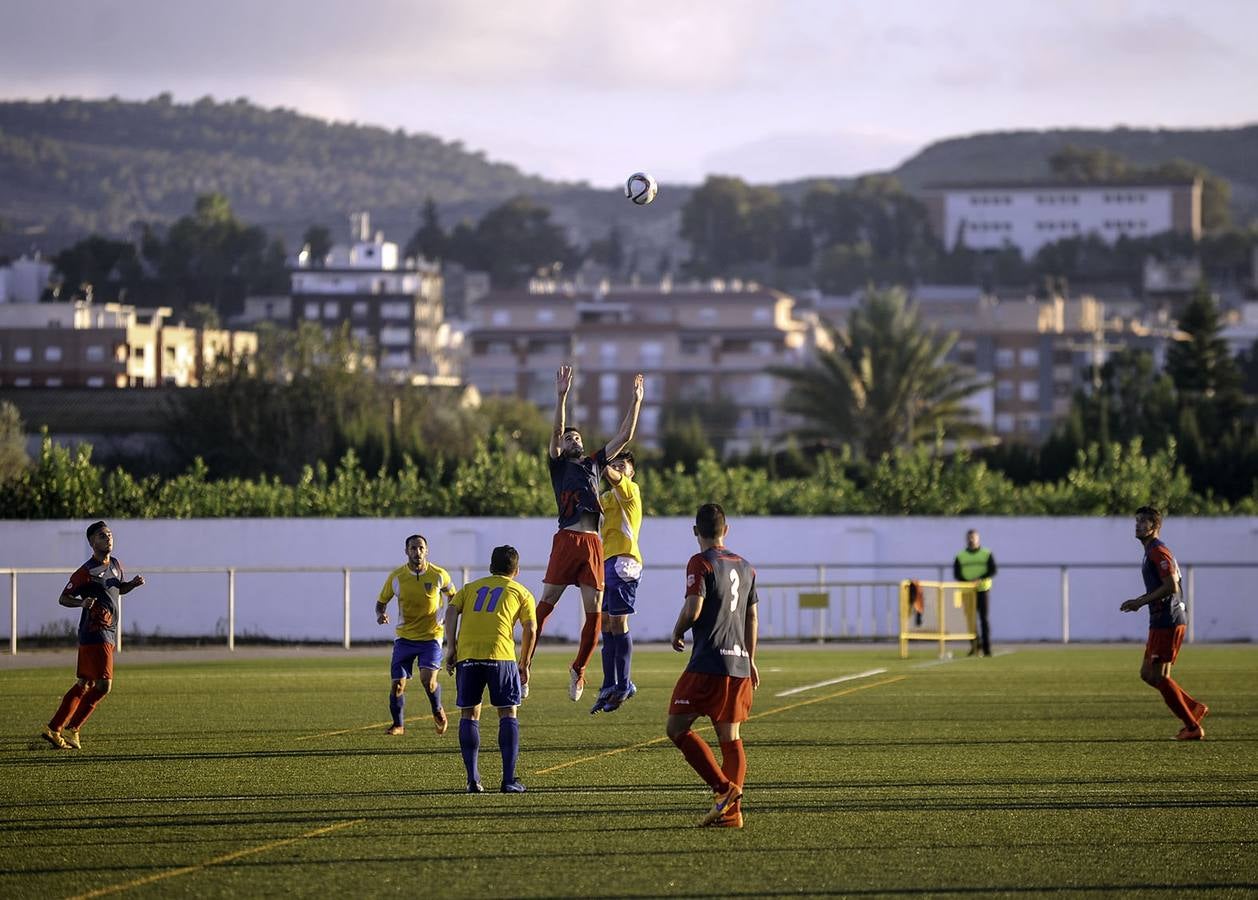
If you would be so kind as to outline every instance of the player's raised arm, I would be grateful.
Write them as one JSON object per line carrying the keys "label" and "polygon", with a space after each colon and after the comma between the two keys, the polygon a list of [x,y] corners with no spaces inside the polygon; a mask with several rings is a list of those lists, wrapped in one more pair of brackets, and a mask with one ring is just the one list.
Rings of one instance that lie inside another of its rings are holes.
{"label": "player's raised arm", "polygon": [[621,451],[632,439],[636,431],[636,427],[644,395],[644,377],[642,373],[637,373],[634,378],[633,399],[618,432],[608,443],[605,448],[605,458],[610,459]]}
{"label": "player's raised arm", "polygon": [[569,365],[561,365],[556,374],[556,384],[557,396],[552,433],[549,444],[549,456],[554,459],[559,457],[561,448],[561,440],[566,424],[566,399],[573,383],[573,368]]}

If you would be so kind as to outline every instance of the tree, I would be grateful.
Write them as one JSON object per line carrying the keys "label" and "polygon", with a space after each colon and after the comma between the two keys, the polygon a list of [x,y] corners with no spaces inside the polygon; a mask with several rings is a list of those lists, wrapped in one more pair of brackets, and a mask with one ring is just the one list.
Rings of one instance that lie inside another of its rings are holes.
{"label": "tree", "polygon": [[986,385],[944,359],[955,340],[955,335],[941,336],[924,328],[917,310],[900,290],[870,290],[850,317],[846,332],[826,324],[834,349],[820,350],[812,364],[799,368],[779,367],[770,371],[790,384],[783,407],[807,422],[796,434],[804,441],[820,441],[830,445],[850,445],[854,452],[869,460],[934,437],[963,441],[979,438],[985,433],[964,402]]}
{"label": "tree", "polygon": [[520,196],[489,210],[478,223],[475,230],[475,242],[487,263],[484,267],[495,284],[506,287],[518,286],[539,270],[570,267],[577,258],[576,249],[568,242],[564,228],[551,221],[551,210],[526,197]]}
{"label": "tree", "polygon": [[325,259],[331,251],[333,244],[330,228],[320,224],[308,226],[303,236],[303,246],[309,252],[310,267],[315,268],[323,268]]}
{"label": "tree", "polygon": [[790,219],[789,207],[777,192],[769,188],[751,186],[741,179],[723,176],[709,176],[701,186],[692,192],[681,212],[681,236],[692,246],[689,267],[694,274],[704,276],[729,274],[754,263],[773,262]]}
{"label": "tree", "polygon": [[1131,166],[1124,157],[1103,148],[1086,148],[1068,144],[1051,154],[1048,159],[1049,167],[1055,177],[1062,180],[1090,183],[1118,180],[1131,175]]}
{"label": "tree", "polygon": [[1204,285],[1198,288],[1179,318],[1178,328],[1187,335],[1186,339],[1172,343],[1167,352],[1166,369],[1179,394],[1181,406],[1188,406],[1193,409],[1205,440],[1209,443],[1221,436],[1238,417],[1246,405],[1242,387],[1242,374],[1225,341],[1221,336],[1223,326],[1218,307],[1212,295]]}
{"label": "tree", "polygon": [[448,238],[440,223],[439,212],[435,202],[430,195],[425,200],[421,213],[421,224],[406,245],[404,256],[411,258],[423,257],[430,260],[446,259],[449,246]]}
{"label": "tree", "polygon": [[8,401],[0,401],[0,484],[13,480],[23,472],[29,464],[29,458],[26,451],[26,437],[25,430],[18,408]]}
{"label": "tree", "polygon": [[61,297],[66,298],[80,292],[89,292],[97,301],[115,301],[125,287],[136,283],[143,277],[134,244],[128,241],[113,240],[94,234],[55,254],[52,262],[62,281]]}

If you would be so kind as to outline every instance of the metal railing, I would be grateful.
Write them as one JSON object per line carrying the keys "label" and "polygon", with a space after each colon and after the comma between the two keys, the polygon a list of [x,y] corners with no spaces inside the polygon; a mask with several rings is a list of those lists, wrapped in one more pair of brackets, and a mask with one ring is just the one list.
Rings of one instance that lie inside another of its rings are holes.
{"label": "metal railing", "polygon": [[[951,571],[951,563],[872,562],[868,563],[805,563],[756,566],[761,578],[757,587],[761,603],[761,634],[767,639],[813,639],[898,640],[898,592],[901,579],[926,577],[921,573],[934,573],[941,582]],[[351,647],[351,576],[356,573],[388,573],[395,564],[367,564],[352,566],[274,566],[130,567],[132,571],[154,574],[223,576],[225,593],[225,646],[234,651],[237,634],[237,576],[247,574],[341,574],[341,644],[347,649]],[[1082,570],[1109,570],[1132,573],[1132,563],[1001,563],[1000,572],[1024,570],[1059,572],[1060,642],[1070,643],[1071,571]],[[19,577],[31,575],[69,576],[69,570],[57,567],[0,567],[0,575],[9,577],[9,654],[18,653]],[[1258,570],[1257,562],[1204,562],[1182,566],[1188,613],[1187,641],[1195,641],[1196,570]],[[894,571],[895,580],[855,579],[832,579],[832,573],[851,571]],[[825,593],[833,595],[822,608],[812,609],[800,604],[800,594]],[[484,566],[460,565],[447,568],[460,573],[462,584],[481,573]],[[683,564],[677,563],[650,568],[652,577],[683,571]],[[119,599],[117,639],[119,649],[123,642],[123,598]],[[521,572],[535,575],[529,580],[539,583],[543,567],[522,567]],[[763,577],[774,572],[787,576],[779,582]],[[831,626],[837,610],[837,629]],[[815,577],[801,581],[800,574]]]}

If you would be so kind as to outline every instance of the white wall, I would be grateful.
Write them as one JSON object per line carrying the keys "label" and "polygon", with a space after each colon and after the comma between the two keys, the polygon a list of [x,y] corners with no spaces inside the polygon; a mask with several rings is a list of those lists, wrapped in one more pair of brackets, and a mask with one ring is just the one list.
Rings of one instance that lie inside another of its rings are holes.
{"label": "white wall", "polygon": [[[1073,568],[1070,573],[1070,632],[1073,640],[1143,640],[1148,615],[1119,613],[1119,602],[1144,592],[1138,570],[1141,554],[1128,518],[732,518],[728,545],[757,565],[766,628],[774,635],[840,631],[839,589],[832,587],[832,608],[824,624],[810,612],[796,613],[796,588],[773,588],[772,584],[815,585],[821,564],[829,580],[896,580],[909,577],[951,579],[951,558],[963,545],[965,529],[977,527],[1002,568],[992,594],[992,627],[995,640],[1058,640],[1061,636],[1061,564],[1111,564],[1109,569]],[[537,594],[555,526],[550,519],[467,518],[414,520],[358,519],[248,519],[112,521],[118,556],[132,575],[157,567],[352,567],[351,599],[353,640],[389,638],[392,629],[375,625],[373,603],[387,570],[404,562],[403,539],[415,531],[428,536],[433,562],[453,570],[457,581],[466,565],[472,578],[485,574],[492,547],[511,542],[521,552],[522,580]],[[1194,631],[1198,640],[1258,640],[1258,606],[1252,596],[1258,565],[1258,518],[1168,519],[1163,535],[1186,571],[1195,564]],[[342,633],[342,573],[237,574],[237,633],[339,641]],[[124,628],[175,634],[222,634],[226,616],[226,575],[150,574],[147,585],[124,600]],[[682,598],[685,562],[696,549],[689,518],[648,518],[641,534],[646,569],[633,628],[642,640],[667,636]],[[0,522],[0,567],[57,567],[68,573],[88,557],[83,521]],[[19,580],[19,636],[78,616],[56,604],[64,575],[23,575]],[[850,634],[876,618],[883,629],[894,629],[893,608],[871,607],[873,590],[848,590],[846,623]],[[576,636],[580,605],[575,589],[568,590],[547,633]],[[0,635],[9,636],[8,575],[0,575]],[[1209,562],[1244,563],[1248,568],[1210,569]]]}

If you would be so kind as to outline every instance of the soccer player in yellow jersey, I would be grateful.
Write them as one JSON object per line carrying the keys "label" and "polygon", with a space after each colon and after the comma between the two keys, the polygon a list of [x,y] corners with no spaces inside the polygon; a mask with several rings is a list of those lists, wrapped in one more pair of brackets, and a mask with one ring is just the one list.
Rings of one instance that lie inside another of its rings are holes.
{"label": "soccer player in yellow jersey", "polygon": [[[533,594],[515,580],[519,570],[519,553],[511,546],[498,546],[491,555],[491,575],[465,584],[451,601],[446,614],[446,668],[456,677],[457,703],[460,710],[459,740],[466,771],[468,793],[483,793],[478,763],[480,741],[479,722],[482,697],[487,686],[491,703],[499,712],[498,741],[503,763],[502,793],[523,793],[525,788],[515,775],[520,743],[517,708],[522,699],[522,684],[527,684],[531,657],[537,634],[535,603]],[[519,664],[515,655],[514,623],[522,624]]]}
{"label": "soccer player in yellow jersey", "polygon": [[398,736],[404,733],[405,690],[408,679],[413,677],[414,664],[418,661],[421,683],[429,699],[437,734],[445,734],[449,722],[441,702],[441,689],[436,677],[442,662],[441,641],[444,629],[438,618],[441,608],[440,594],[452,597],[455,592],[449,572],[428,561],[428,544],[423,536],[416,534],[408,536],[405,543],[407,562],[391,572],[380,592],[376,606],[378,624],[389,624],[388,604],[395,595],[398,600],[398,622],[390,670],[392,685],[389,700],[392,722],[385,734]]}
{"label": "soccer player in yellow jersey", "polygon": [[634,613],[636,594],[643,568],[638,539],[643,514],[640,487],[633,481],[635,462],[631,451],[622,451],[610,460],[603,474],[611,488],[599,497],[604,513],[601,532],[605,560],[604,569],[602,656],[604,680],[591,714],[614,711],[638,692],[630,677],[632,640],[629,630],[629,616]]}

